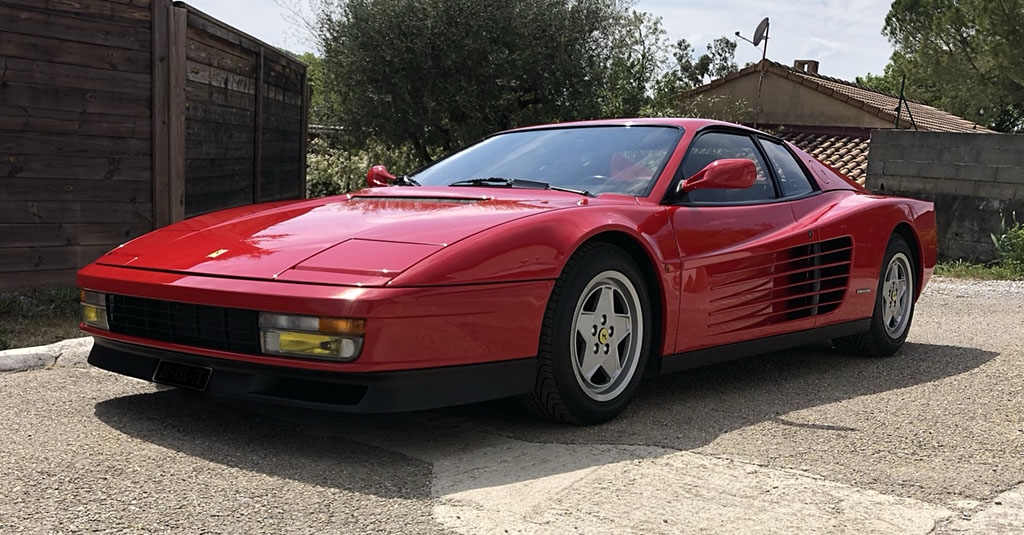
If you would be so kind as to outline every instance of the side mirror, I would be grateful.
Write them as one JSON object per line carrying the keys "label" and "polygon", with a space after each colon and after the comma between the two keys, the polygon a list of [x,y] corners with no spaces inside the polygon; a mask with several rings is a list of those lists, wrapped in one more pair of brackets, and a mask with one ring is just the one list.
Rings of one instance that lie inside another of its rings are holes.
{"label": "side mirror", "polygon": [[393,174],[389,173],[387,169],[384,165],[376,165],[371,167],[367,174],[367,183],[368,187],[384,187],[390,185],[396,178]]}
{"label": "side mirror", "polygon": [[701,170],[681,183],[679,187],[679,193],[685,193],[700,189],[745,189],[751,187],[757,179],[757,173],[755,165],[752,160],[740,158],[733,158],[729,159],[721,159],[710,163]]}

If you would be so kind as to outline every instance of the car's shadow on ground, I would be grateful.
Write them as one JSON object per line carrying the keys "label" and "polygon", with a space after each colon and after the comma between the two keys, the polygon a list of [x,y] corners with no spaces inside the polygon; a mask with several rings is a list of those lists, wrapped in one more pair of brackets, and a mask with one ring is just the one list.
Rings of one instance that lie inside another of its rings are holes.
{"label": "car's shadow on ground", "polygon": [[[806,347],[730,362],[648,380],[624,414],[611,422],[597,427],[579,428],[541,424],[518,412],[493,410],[487,403],[453,409],[480,423],[515,437],[546,442],[624,444],[641,443],[688,451],[706,445],[724,433],[769,420],[795,425],[780,416],[795,411],[932,382],[974,370],[999,354],[975,348],[907,343],[897,356],[886,358],[861,358],[839,354],[826,345]],[[841,432],[845,427],[842,422],[822,424]]]}
{"label": "car's shadow on ground", "polygon": [[841,432],[854,430],[841,422],[797,423],[782,417],[790,412],[936,381],[973,370],[998,355],[981,349],[909,343],[896,358],[866,359],[839,355],[825,347],[813,347],[766,355],[658,378],[646,382],[628,410],[613,422],[593,427],[564,426],[539,421],[508,400],[424,412],[393,415],[324,414],[290,410],[262,409],[257,411],[185,392],[169,390],[105,400],[94,407],[97,417],[111,427],[137,439],[220,464],[314,484],[389,497],[423,498],[431,496],[431,464],[453,464],[493,465],[487,477],[461,480],[451,490],[506,484],[659,453],[653,448],[582,448],[558,462],[516,463],[529,453],[508,452],[507,444],[495,446],[495,434],[528,443],[641,445],[686,450],[702,447],[727,432],[771,420],[787,425],[807,426]]}

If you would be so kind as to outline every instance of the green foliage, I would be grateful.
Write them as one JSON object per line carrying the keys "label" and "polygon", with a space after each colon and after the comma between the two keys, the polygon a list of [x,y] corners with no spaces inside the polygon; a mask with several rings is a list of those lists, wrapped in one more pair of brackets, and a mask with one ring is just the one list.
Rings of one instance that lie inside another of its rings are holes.
{"label": "green foliage", "polygon": [[456,148],[493,131],[526,124],[601,116],[602,98],[607,88],[610,45],[624,11],[618,0],[511,0],[493,3],[474,0],[348,0],[336,11],[322,13],[318,25],[318,42],[322,49],[327,89],[338,96],[338,110],[333,124],[345,126],[350,142],[357,146],[373,140],[392,146],[411,144],[421,161]]}
{"label": "green foliage", "polygon": [[736,70],[735,43],[724,37],[709,44],[707,52],[698,57],[684,40],[669,48],[660,17],[631,10],[628,0],[511,0],[493,3],[474,0],[349,0],[342,2],[323,2],[314,29],[323,57],[306,59],[314,89],[313,122],[344,127],[343,146],[363,149],[370,143],[411,147],[419,162],[425,162],[495,131],[531,124],[616,116],[634,116],[656,105],[657,98],[666,104],[681,91]]}
{"label": "green foliage", "polygon": [[664,69],[667,57],[667,42],[666,33],[662,26],[661,18],[644,12],[631,11],[621,18],[621,23],[613,37],[607,74],[609,81],[606,88],[607,93],[603,96],[602,115],[606,117],[636,117],[644,107],[650,105],[653,95],[652,81],[656,79]]}
{"label": "green foliage", "polygon": [[735,100],[722,95],[708,95],[701,94],[686,98],[676,98],[673,102],[666,99],[657,101],[641,110],[641,116],[648,117],[696,117],[733,122],[743,122],[749,120],[752,115],[752,106],[744,99]]}
{"label": "green foliage", "polygon": [[306,52],[297,58],[308,65],[307,75],[311,89],[310,108],[310,123],[318,125],[331,124],[331,120],[338,114],[339,102],[336,94],[326,90],[328,77],[324,67],[322,59],[310,52]]}
{"label": "green foliage", "polygon": [[999,263],[988,265],[974,263],[963,260],[956,260],[938,263],[935,268],[935,275],[953,278],[988,280],[1024,280],[1024,268]]}
{"label": "green foliage", "polygon": [[1001,217],[999,234],[992,234],[991,238],[994,244],[996,252],[1001,262],[1011,267],[1015,267],[1024,273],[1024,225],[1016,220],[1016,212],[1012,214],[1013,225],[1007,228],[1006,219]]}
{"label": "green foliage", "polygon": [[382,163],[401,174],[492,132],[532,124],[603,117],[652,116],[706,116],[730,120],[745,120],[746,103],[678,102],[679,93],[709,80],[737,70],[734,58],[736,44],[723,36],[709,45],[706,53],[697,56],[685,40],[670,48],[660,17],[630,9],[629,0],[512,0],[501,2],[470,0],[308,0],[317,20],[302,19],[314,34],[323,55],[306,54],[300,58],[310,66],[309,77],[312,86],[311,123],[342,127],[330,141],[310,144],[308,173],[309,195],[318,196],[346,192],[363,186],[367,167]]}
{"label": "green foliage", "polygon": [[886,93],[893,95],[899,95],[902,82],[902,74],[897,71],[892,61],[884,67],[883,75],[876,75],[869,73],[863,76],[856,77],[855,82],[860,85]]}
{"label": "green foliage", "polygon": [[896,48],[885,74],[907,75],[907,94],[943,109],[1001,131],[1024,131],[1024,63],[1020,59],[1024,44],[1024,0],[894,0],[886,19],[883,31]]}
{"label": "green foliage", "polygon": [[419,161],[410,148],[393,149],[374,142],[367,143],[365,149],[347,150],[334,147],[322,138],[318,138],[310,143],[307,158],[307,193],[309,197],[319,197],[346,193],[366,187],[366,174],[372,165],[385,165],[395,175],[407,174],[419,166]]}
{"label": "green foliage", "polygon": [[737,71],[738,67],[734,60],[736,43],[723,35],[708,44],[706,53],[696,56],[693,48],[684,38],[676,42],[671,51],[674,63],[656,82],[654,106],[671,109],[677,106],[679,95],[684,92]]}

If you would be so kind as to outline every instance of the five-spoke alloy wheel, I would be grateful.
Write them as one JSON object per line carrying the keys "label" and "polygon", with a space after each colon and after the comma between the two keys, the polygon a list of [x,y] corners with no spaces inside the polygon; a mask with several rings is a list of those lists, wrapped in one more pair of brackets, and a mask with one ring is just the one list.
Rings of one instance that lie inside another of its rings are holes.
{"label": "five-spoke alloy wheel", "polygon": [[875,305],[870,328],[864,332],[834,340],[834,345],[842,351],[857,355],[877,357],[891,356],[899,350],[906,340],[913,315],[916,293],[915,279],[916,273],[913,253],[903,237],[895,233],[889,241],[881,268],[876,293]]}
{"label": "five-spoke alloy wheel", "polygon": [[644,326],[639,295],[632,282],[622,273],[615,271],[605,271],[594,277],[586,287],[579,298],[574,315],[573,330],[575,337],[571,345],[571,359],[575,376],[584,393],[595,401],[606,401],[614,399],[627,387],[636,370],[642,348],[640,342],[643,338]]}
{"label": "five-spoke alloy wheel", "polygon": [[556,281],[545,316],[539,350],[539,370],[535,392],[523,397],[527,406],[546,417],[566,423],[591,424],[607,421],[619,414],[633,397],[644,371],[652,343],[651,309],[647,286],[636,262],[622,249],[608,243],[594,242],[583,245],[569,261],[560,278]]}

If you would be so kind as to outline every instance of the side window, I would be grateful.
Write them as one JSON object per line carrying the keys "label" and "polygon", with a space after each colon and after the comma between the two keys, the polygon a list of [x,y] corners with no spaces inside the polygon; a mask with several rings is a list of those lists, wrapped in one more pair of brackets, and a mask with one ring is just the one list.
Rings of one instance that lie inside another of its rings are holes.
{"label": "side window", "polygon": [[752,160],[757,170],[757,178],[754,185],[746,189],[711,189],[690,191],[686,199],[693,202],[720,202],[724,203],[769,200],[776,198],[775,190],[771,180],[765,170],[764,162],[752,139],[747,135],[717,132],[711,132],[700,136],[692,142],[681,169],[683,179],[691,177],[713,161],[729,158],[743,158]]}
{"label": "side window", "polygon": [[793,197],[803,195],[814,191],[808,177],[799,163],[784,145],[773,140],[761,138],[761,142],[779,178],[782,192],[785,197]]}

